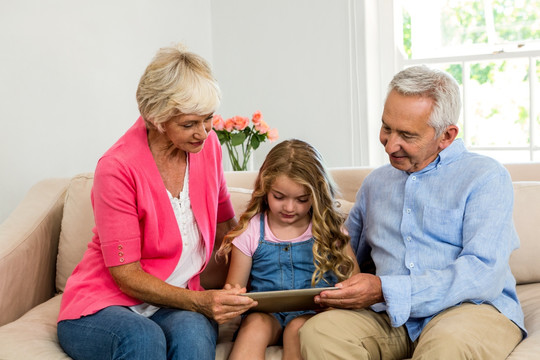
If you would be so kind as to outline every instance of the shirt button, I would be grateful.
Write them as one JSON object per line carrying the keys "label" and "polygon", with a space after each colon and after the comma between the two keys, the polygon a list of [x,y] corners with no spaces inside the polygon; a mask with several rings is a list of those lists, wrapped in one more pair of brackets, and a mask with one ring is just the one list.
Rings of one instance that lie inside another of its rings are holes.
{"label": "shirt button", "polygon": [[124,254],[123,252],[120,252],[119,251],[118,256],[122,257]]}
{"label": "shirt button", "polygon": [[122,263],[125,261],[124,258],[120,258],[119,260],[121,264]]}
{"label": "shirt button", "polygon": [[413,181],[417,179],[416,176],[413,176],[412,179]]}
{"label": "shirt button", "polygon": [[123,248],[123,246],[122,245],[118,245],[118,250],[122,250]]}
{"label": "shirt button", "polygon": [[408,214],[412,213],[411,212],[411,209],[407,209],[406,212]]}
{"label": "shirt button", "polygon": [[411,262],[409,265],[410,268],[414,268],[414,263]]}
{"label": "shirt button", "polygon": [[412,239],[409,235],[406,239],[406,240],[410,242]]}

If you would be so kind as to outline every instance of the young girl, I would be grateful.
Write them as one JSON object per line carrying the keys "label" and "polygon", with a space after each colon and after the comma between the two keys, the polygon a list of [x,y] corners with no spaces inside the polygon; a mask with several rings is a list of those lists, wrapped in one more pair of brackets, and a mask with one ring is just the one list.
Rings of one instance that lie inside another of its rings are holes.
{"label": "young girl", "polygon": [[[228,285],[244,287],[249,283],[252,291],[263,291],[332,286],[359,271],[348,237],[342,230],[344,216],[337,210],[336,189],[317,150],[305,142],[298,140],[288,140],[276,145],[268,154],[257,177],[251,199],[237,226],[226,236],[218,252],[218,256],[230,257],[230,267],[226,282]],[[283,334],[283,359],[301,359],[298,331],[307,319],[314,315],[315,311],[294,311],[296,312],[270,314],[253,312],[244,317],[229,359],[264,359],[266,347],[278,343]]]}

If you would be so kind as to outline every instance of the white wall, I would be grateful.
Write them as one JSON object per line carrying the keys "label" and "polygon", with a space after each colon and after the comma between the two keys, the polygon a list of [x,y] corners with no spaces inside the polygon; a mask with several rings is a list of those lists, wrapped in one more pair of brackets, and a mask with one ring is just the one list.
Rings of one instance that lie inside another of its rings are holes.
{"label": "white wall", "polygon": [[81,172],[93,171],[99,157],[136,119],[138,115],[135,93],[138,81],[148,63],[159,48],[180,41],[186,43],[189,48],[211,61],[212,56],[210,0],[95,0],[91,1],[75,0],[0,0],[0,172],[0,223],[4,220],[22,199],[32,185],[43,178],[72,176]]}
{"label": "white wall", "polygon": [[[138,116],[135,93],[140,75],[159,47],[181,41],[211,62],[223,93],[223,102],[218,112],[225,117],[236,115],[248,116],[260,109],[270,126],[278,128],[281,140],[292,138],[304,139],[318,148],[325,158],[328,166],[378,165],[386,159],[378,140],[381,107],[386,85],[394,71],[392,36],[394,31],[387,24],[394,0],[91,0],[0,0],[0,106],[1,112],[0,151],[0,222],[4,220],[34,183],[48,177],[69,177],[81,172],[93,171],[98,158],[122,135]],[[255,152],[254,169],[258,168],[272,145],[266,142]]]}
{"label": "white wall", "polygon": [[[308,141],[320,150],[329,166],[349,166],[361,164],[358,98],[355,91],[359,80],[356,75],[355,48],[350,46],[355,37],[351,32],[350,1],[308,0],[280,0],[264,1],[242,0],[212,0],[213,46],[215,72],[224,94],[223,104],[220,111],[224,118],[236,115],[248,116],[256,110],[260,110],[270,126],[278,128],[281,139],[298,138]],[[271,146],[266,142],[255,154],[254,167],[259,167]]]}

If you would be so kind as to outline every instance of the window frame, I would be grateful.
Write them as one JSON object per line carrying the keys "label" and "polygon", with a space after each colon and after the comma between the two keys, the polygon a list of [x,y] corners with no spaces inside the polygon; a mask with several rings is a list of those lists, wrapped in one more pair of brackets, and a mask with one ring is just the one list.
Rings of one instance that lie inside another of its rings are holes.
{"label": "window frame", "polygon": [[[462,91],[463,106],[461,119],[463,124],[462,129],[465,146],[472,151],[528,151],[530,161],[535,161],[535,155],[540,158],[540,140],[535,139],[537,129],[535,125],[536,119],[539,114],[539,110],[535,100],[539,99],[537,75],[536,70],[536,61],[540,61],[540,49],[526,50],[517,49],[511,46],[506,46],[500,51],[500,45],[488,46],[480,46],[478,52],[451,56],[437,56],[417,58],[408,58],[403,47],[402,3],[398,0],[390,0],[392,4],[395,24],[395,28],[402,30],[394,32],[394,43],[398,59],[396,72],[408,67],[421,64],[432,65],[446,64],[448,63],[461,64],[463,70]],[[492,61],[513,59],[518,58],[527,59],[529,66],[529,124],[528,128],[529,142],[528,146],[473,146],[470,141],[471,134],[467,126],[471,117],[471,111],[467,95],[469,88],[469,65],[483,61]]]}

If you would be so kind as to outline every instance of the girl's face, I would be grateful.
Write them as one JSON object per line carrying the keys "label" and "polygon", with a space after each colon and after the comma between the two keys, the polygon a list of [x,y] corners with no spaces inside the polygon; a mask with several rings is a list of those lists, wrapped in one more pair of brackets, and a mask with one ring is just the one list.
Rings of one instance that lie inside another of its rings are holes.
{"label": "girl's face", "polygon": [[279,226],[288,226],[292,225],[299,226],[308,225],[311,219],[309,214],[312,204],[312,197],[304,186],[295,182],[285,175],[279,175],[272,185],[267,196],[268,205],[270,210],[268,215],[272,223]]}

